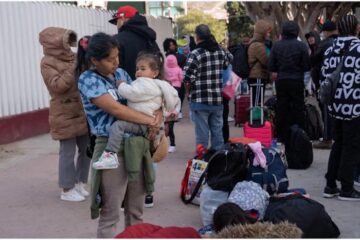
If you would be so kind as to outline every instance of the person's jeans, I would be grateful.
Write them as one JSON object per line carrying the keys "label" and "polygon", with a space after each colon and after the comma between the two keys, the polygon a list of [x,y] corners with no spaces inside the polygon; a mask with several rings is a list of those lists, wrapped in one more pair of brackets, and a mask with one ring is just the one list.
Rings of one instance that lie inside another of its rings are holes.
{"label": "person's jeans", "polygon": [[195,126],[196,145],[201,144],[208,148],[209,138],[209,132],[211,135],[211,148],[215,150],[220,150],[224,144],[223,137],[222,129],[223,125],[223,110],[191,110],[191,119]]}

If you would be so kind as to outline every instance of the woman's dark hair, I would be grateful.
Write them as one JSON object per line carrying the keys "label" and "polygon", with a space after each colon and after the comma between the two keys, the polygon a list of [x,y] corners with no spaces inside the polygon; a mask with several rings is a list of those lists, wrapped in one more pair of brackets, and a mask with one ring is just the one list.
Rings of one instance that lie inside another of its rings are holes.
{"label": "woman's dark hair", "polygon": [[75,71],[75,76],[77,80],[82,72],[88,70],[90,67],[90,58],[94,58],[99,61],[108,57],[109,57],[111,50],[118,47],[118,44],[115,37],[109,35],[101,32],[92,35],[87,41],[87,45],[85,38],[89,36],[86,36],[80,39],[78,44],[77,61]]}
{"label": "woman's dark hair", "polygon": [[177,48],[178,46],[176,40],[172,38],[166,38],[163,43],[163,48],[165,53],[167,53],[169,51],[170,43],[173,43],[176,47]]}
{"label": "woman's dark hair", "polygon": [[86,51],[90,37],[89,35],[86,35],[79,40],[77,45],[78,49],[77,50],[76,60],[75,75],[76,79],[78,79],[82,72],[89,68],[89,62],[82,60],[85,59]]}
{"label": "woman's dark hair", "polygon": [[213,218],[213,223],[215,232],[219,232],[220,231],[227,226],[230,226],[240,224],[251,224],[256,222],[256,219],[249,217],[247,213],[236,204],[231,202],[227,202],[219,206],[214,213]]}
{"label": "woman's dark hair", "polygon": [[142,52],[139,53],[137,58],[136,61],[136,65],[139,61],[144,60],[149,62],[150,69],[154,71],[158,70],[159,71],[159,75],[155,77],[159,79],[163,79],[163,72],[164,58],[161,52],[155,53],[151,53],[142,51]]}

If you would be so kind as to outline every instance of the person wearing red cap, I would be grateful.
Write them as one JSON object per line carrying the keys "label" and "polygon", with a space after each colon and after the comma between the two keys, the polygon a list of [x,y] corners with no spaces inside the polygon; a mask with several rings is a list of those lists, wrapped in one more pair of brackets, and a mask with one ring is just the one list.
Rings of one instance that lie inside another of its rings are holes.
{"label": "person wearing red cap", "polygon": [[160,50],[156,42],[156,33],[153,29],[149,27],[147,21],[145,17],[139,14],[137,9],[131,6],[127,5],[119,8],[112,18],[109,22],[117,26],[118,30],[117,39],[118,41],[120,54],[119,55],[119,67],[123,68],[130,76],[133,79],[135,79],[136,64],[136,58],[140,52],[146,52],[159,53]]}

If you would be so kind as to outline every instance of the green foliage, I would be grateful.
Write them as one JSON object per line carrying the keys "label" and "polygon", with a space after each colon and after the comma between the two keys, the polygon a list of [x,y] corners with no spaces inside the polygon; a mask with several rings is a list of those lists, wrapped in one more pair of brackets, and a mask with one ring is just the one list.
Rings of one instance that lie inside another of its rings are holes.
{"label": "green foliage", "polygon": [[229,15],[229,21],[227,25],[229,34],[229,40],[233,42],[240,42],[243,37],[251,37],[253,32],[253,27],[254,23],[251,21],[250,17],[246,15],[246,11],[244,6],[239,2],[234,1],[230,2],[227,2],[225,6],[226,9]]}
{"label": "green foliage", "polygon": [[215,37],[216,39],[219,43],[223,41],[225,37],[226,30],[226,23],[223,21],[218,21],[220,20],[214,18],[210,15],[202,12],[198,10],[190,10],[186,16],[180,17],[178,18],[176,22],[177,22],[179,37],[184,36],[182,35],[189,34],[194,35],[194,33],[196,26],[200,24],[204,24],[208,25],[212,33]]}

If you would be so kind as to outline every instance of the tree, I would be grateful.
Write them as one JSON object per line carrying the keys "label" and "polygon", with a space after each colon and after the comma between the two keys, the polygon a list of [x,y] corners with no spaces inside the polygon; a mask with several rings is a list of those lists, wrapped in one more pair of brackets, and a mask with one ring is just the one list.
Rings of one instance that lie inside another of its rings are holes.
{"label": "tree", "polygon": [[325,20],[340,17],[352,11],[360,3],[352,2],[300,2],[294,1],[292,2],[242,2],[249,17],[254,21],[261,19],[267,20],[273,23],[274,27],[274,33],[277,37],[280,32],[280,27],[283,21],[294,20],[299,24],[301,38],[306,33],[314,29],[319,22],[320,17],[323,16]]}
{"label": "tree", "polygon": [[229,39],[232,43],[229,44],[231,45],[235,43],[239,43],[244,37],[251,37],[253,32],[253,21],[249,18],[251,17],[247,16],[245,7],[239,2],[234,1],[232,2],[227,2],[225,6],[226,9],[228,13],[228,24],[227,24],[229,35]]}
{"label": "tree", "polygon": [[193,34],[195,30],[195,27],[200,24],[204,24],[208,25],[212,33],[215,37],[218,42],[222,42],[225,38],[226,28],[226,24],[224,21],[220,21],[214,18],[210,15],[202,12],[198,10],[190,10],[186,16],[181,17],[177,18],[176,22],[178,27],[179,35],[180,36],[187,34]]}

